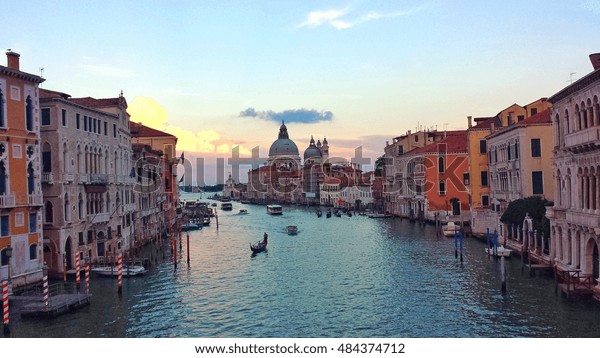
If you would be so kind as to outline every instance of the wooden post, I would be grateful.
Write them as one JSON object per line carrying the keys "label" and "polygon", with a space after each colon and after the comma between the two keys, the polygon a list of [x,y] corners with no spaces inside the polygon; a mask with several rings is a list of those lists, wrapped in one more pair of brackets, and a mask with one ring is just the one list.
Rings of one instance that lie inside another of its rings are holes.
{"label": "wooden post", "polygon": [[501,282],[502,280],[501,288],[501,292],[504,296],[507,292],[506,286],[505,267],[505,257],[503,256],[501,256]]}
{"label": "wooden post", "polygon": [[455,258],[459,257],[458,256],[458,250],[457,243],[458,233],[455,226],[454,231],[454,238],[455,254]]}
{"label": "wooden post", "polygon": [[173,258],[174,268],[176,271],[177,267],[177,247],[176,238],[173,234],[173,232],[172,230],[171,237],[172,248],[173,254]]}
{"label": "wooden post", "polygon": [[217,230],[219,230],[219,223],[217,211],[215,208],[215,217],[217,226]]}
{"label": "wooden post", "polygon": [[9,309],[8,286],[8,280],[6,280],[2,282],[2,291],[3,313],[3,331],[5,336],[9,335],[10,333],[9,320]]}
{"label": "wooden post", "polygon": [[187,258],[188,268],[190,265],[190,244],[189,233],[190,232],[186,233],[187,241]]}
{"label": "wooden post", "polygon": [[464,233],[460,232],[460,262],[463,262],[463,234]]}

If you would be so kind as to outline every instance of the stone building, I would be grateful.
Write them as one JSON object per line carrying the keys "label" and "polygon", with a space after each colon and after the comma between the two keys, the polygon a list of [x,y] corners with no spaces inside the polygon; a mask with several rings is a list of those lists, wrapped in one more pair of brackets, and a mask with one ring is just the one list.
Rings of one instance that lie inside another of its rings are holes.
{"label": "stone building", "polygon": [[[551,239],[550,256],[559,272],[576,272],[582,277],[591,277],[595,286],[600,276],[600,257],[599,253],[600,241],[600,54],[590,55],[594,71],[566,87],[548,99],[553,105],[551,116],[554,128],[554,206],[548,210],[547,214],[551,222]],[[599,298],[600,289],[596,285],[595,294]]]}

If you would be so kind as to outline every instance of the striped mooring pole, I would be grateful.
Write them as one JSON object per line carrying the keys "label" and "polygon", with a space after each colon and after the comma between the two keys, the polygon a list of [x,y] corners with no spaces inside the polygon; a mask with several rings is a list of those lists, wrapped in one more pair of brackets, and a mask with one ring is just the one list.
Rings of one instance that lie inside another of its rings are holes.
{"label": "striped mooring pole", "polygon": [[48,278],[48,273],[46,263],[44,260],[43,277],[43,296],[44,308],[47,312],[48,311],[49,305],[49,299]]}
{"label": "striped mooring pole", "polygon": [[9,322],[9,310],[8,289],[8,281],[6,280],[2,282],[2,291],[3,313],[3,329],[4,335],[9,335],[10,333]]}
{"label": "striped mooring pole", "polygon": [[75,258],[75,275],[77,287],[78,293],[80,288],[80,286],[79,288],[80,282],[80,257],[79,253],[76,253]]}
{"label": "striped mooring pole", "polygon": [[85,291],[86,295],[89,295],[89,285],[90,271],[90,267],[89,263],[86,263],[85,268]]}
{"label": "striped mooring pole", "polygon": [[122,274],[123,270],[122,263],[122,255],[123,254],[119,253],[118,260],[118,294],[122,294]]}

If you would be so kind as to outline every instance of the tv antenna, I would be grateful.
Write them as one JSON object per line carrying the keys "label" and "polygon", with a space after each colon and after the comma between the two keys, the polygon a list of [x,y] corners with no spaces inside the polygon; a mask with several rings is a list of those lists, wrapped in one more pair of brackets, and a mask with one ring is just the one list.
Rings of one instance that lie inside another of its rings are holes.
{"label": "tv antenna", "polygon": [[570,75],[570,79],[566,81],[569,82],[571,84],[573,83],[574,79],[573,80],[573,75],[577,73],[575,72],[571,72]]}

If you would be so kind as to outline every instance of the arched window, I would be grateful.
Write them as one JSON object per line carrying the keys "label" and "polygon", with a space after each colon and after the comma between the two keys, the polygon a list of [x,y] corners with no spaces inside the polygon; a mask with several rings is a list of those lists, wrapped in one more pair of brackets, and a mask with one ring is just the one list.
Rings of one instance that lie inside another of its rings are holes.
{"label": "arched window", "polygon": [[28,167],[27,168],[27,176],[28,194],[30,194],[30,195],[34,193],[35,186],[34,185],[34,174],[33,163],[29,163]]}
{"label": "arched window", "polygon": [[65,193],[64,198],[64,219],[66,222],[70,222],[71,220],[71,215],[70,208],[69,197],[68,193]]}
{"label": "arched window", "polygon": [[438,172],[440,173],[444,173],[445,171],[445,160],[443,156],[440,156],[438,159]]}
{"label": "arched window", "polygon": [[32,100],[30,96],[27,96],[26,101],[26,130],[29,131],[33,131],[33,107]]}
{"label": "arched window", "polygon": [[81,171],[81,147],[79,144],[77,147],[77,164],[76,173],[80,173]]}
{"label": "arched window", "polygon": [[79,194],[78,201],[78,216],[80,220],[83,220],[84,216],[84,207],[83,196],[80,192]]}
{"label": "arched window", "polygon": [[45,223],[52,224],[53,222],[53,206],[51,202],[49,201],[47,201],[45,205]]}
{"label": "arched window", "polygon": [[4,104],[5,103],[4,99],[4,95],[1,89],[0,91],[0,127],[6,127],[5,115]]}
{"label": "arched window", "polygon": [[565,110],[565,118],[566,130],[566,134],[570,133],[571,129],[568,110],[566,108]]}
{"label": "arched window", "polygon": [[67,143],[63,143],[63,170],[66,174],[69,170],[68,155],[68,150]]}
{"label": "arched window", "polygon": [[47,173],[53,172],[52,171],[52,153],[50,144],[47,142],[45,142],[42,147],[42,172]]}
{"label": "arched window", "polygon": [[37,258],[37,244],[33,244],[29,246],[29,259],[32,260],[36,260]]}
{"label": "arched window", "polygon": [[8,177],[4,161],[0,161],[0,195],[6,195],[7,191],[7,177]]}

